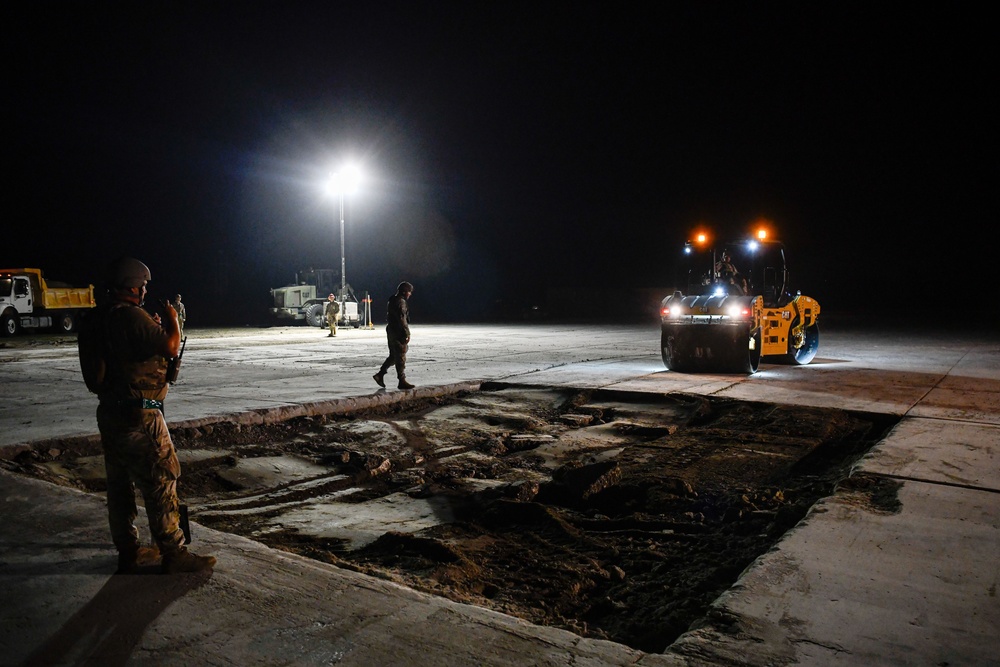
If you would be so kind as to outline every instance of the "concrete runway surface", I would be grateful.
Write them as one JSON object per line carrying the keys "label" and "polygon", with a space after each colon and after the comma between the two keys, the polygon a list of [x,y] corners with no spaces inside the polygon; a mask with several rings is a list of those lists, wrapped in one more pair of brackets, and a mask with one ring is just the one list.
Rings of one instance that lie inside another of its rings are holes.
{"label": "concrete runway surface", "polygon": [[[199,527],[200,550],[219,557],[212,577],[113,577],[114,561],[101,498],[0,471],[0,488],[5,520],[0,528],[0,588],[4,602],[0,627],[0,664],[369,665],[730,665],[994,665],[998,651],[1000,554],[1000,342],[997,335],[824,328],[817,358],[806,367],[763,365],[755,376],[675,374],[663,369],[657,325],[421,325],[414,325],[407,375],[418,389],[378,391],[371,377],[386,354],[384,331],[343,329],[335,339],[319,328],[191,330],[180,380],[171,390],[165,413],[174,426],[220,421],[278,421],[292,416],[332,412],[466,389],[490,379],[533,385],[664,393],[680,392],[750,400],[876,412],[900,416],[898,425],[855,469],[901,481],[901,511],[889,515],[860,507],[845,492],[825,499],[770,552],[758,559],[716,603],[705,624],[686,633],[662,654],[645,654],[614,643],[590,640],[478,608],[457,604],[262,546],[249,540]],[[0,340],[0,443],[5,458],[50,439],[94,434],[96,399],[82,386],[72,338],[36,336]]]}

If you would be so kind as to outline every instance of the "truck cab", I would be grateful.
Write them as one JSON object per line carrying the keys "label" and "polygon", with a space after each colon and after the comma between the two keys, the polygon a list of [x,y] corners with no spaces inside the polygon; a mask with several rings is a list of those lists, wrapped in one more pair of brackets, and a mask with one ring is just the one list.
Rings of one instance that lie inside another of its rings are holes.
{"label": "truck cab", "polygon": [[0,276],[0,312],[3,312],[12,307],[17,313],[29,314],[33,312],[33,301],[30,283],[26,276],[11,276]]}
{"label": "truck cab", "polygon": [[350,285],[341,288],[339,281],[339,273],[331,269],[311,269],[296,273],[294,283],[286,286],[271,289],[272,303],[269,314],[277,320],[322,327],[326,325],[324,314],[329,293],[334,294],[341,308],[338,325],[358,328],[360,324],[358,301]]}

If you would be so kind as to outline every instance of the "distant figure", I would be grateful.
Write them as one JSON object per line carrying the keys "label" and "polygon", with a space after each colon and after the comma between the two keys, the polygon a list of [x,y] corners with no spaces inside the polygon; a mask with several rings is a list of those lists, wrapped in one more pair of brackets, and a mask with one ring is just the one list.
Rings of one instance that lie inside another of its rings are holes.
{"label": "distant figure", "polygon": [[380,370],[373,377],[377,384],[385,388],[384,377],[390,366],[395,366],[398,382],[398,388],[402,390],[415,388],[406,380],[405,373],[406,355],[410,334],[407,302],[413,291],[413,285],[405,281],[399,284],[396,292],[389,300],[387,308],[387,323],[386,327],[389,355],[382,364]]}
{"label": "distant figure", "polygon": [[727,281],[733,276],[738,273],[736,268],[732,263],[732,259],[729,253],[724,251],[721,256],[715,267],[717,277]]}
{"label": "distant figure", "polygon": [[335,337],[337,334],[337,322],[339,318],[340,306],[336,299],[334,294],[330,293],[328,297],[328,302],[326,305],[324,313],[330,332],[329,337]]}
{"label": "distant figure", "polygon": [[[180,350],[180,332],[176,310],[168,300],[163,302],[164,318],[150,316],[142,307],[151,275],[147,265],[133,258],[123,258],[110,265],[108,275],[108,302],[95,313],[78,338],[81,366],[88,389],[99,395],[97,418],[106,469],[107,509],[112,540],[118,551],[118,574],[135,573],[147,561],[162,555],[161,569],[165,574],[211,570],[216,562],[215,557],[195,555],[185,547],[185,537],[180,524],[180,508],[177,490],[180,466],[163,414],[163,403],[168,391],[167,371],[169,360],[177,357]],[[137,516],[136,489],[142,493],[147,521],[157,548],[141,547],[134,522]]]}
{"label": "distant figure", "polygon": [[178,321],[180,330],[181,338],[184,339],[184,327],[186,320],[186,309],[181,300],[181,294],[175,294],[172,304],[177,313]]}
{"label": "distant figure", "polygon": [[728,252],[723,251],[720,260],[716,263],[715,270],[717,278],[734,287],[737,292],[741,295],[746,295],[748,288],[745,278],[739,272],[732,262],[732,258]]}

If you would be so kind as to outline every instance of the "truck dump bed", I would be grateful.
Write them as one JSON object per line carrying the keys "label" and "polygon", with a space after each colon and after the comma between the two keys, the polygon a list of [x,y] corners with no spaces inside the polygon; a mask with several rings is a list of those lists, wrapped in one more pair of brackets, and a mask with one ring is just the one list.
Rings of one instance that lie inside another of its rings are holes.
{"label": "truck dump bed", "polygon": [[96,305],[94,297],[93,286],[85,287],[49,287],[43,290],[43,304],[46,309],[76,308],[90,308]]}

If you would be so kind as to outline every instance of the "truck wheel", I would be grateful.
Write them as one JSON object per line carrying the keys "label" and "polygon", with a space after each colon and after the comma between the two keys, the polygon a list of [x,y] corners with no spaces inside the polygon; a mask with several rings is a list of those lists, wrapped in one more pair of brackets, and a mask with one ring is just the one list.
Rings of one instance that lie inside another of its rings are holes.
{"label": "truck wheel", "polygon": [[323,327],[325,323],[323,315],[324,307],[322,304],[315,303],[308,306],[305,311],[305,318],[307,325],[315,327]]}
{"label": "truck wheel", "polygon": [[57,329],[63,333],[71,333],[76,330],[77,322],[75,315],[70,312],[63,312],[57,320]]}
{"label": "truck wheel", "polygon": [[0,318],[0,335],[5,336],[13,336],[18,334],[20,330],[20,323],[18,317],[14,314],[10,312],[5,312]]}

